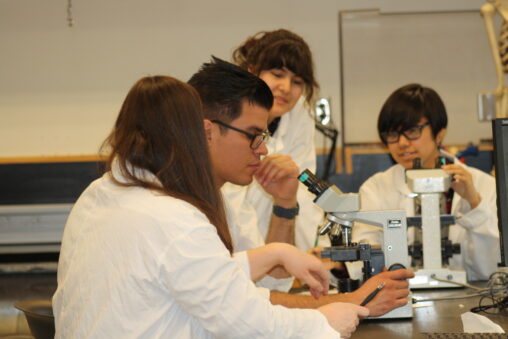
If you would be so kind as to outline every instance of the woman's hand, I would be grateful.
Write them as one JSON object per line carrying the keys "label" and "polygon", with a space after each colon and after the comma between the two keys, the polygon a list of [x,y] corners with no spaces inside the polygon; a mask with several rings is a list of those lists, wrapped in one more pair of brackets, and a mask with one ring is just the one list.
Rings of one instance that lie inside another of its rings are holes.
{"label": "woman's hand", "polygon": [[325,295],[328,293],[329,283],[329,276],[325,267],[319,258],[300,250],[293,246],[286,244],[280,244],[285,246],[282,264],[287,271],[302,282],[308,284],[311,295],[318,299],[321,295]]}
{"label": "woman's hand", "polygon": [[335,270],[343,271],[345,270],[345,266],[343,262],[338,262],[340,261],[334,262],[328,258],[322,258],[321,256],[321,252],[324,248],[322,246],[318,246],[308,250],[308,254],[309,253],[319,258],[322,262],[326,270],[337,269]]}
{"label": "woman's hand", "polygon": [[452,189],[464,199],[469,202],[472,209],[476,208],[479,204],[481,202],[481,198],[473,183],[472,176],[464,167],[457,164],[451,164],[447,165],[443,165],[442,168],[444,170],[454,178],[451,184]]}
{"label": "woman's hand", "polygon": [[340,333],[341,338],[350,338],[351,334],[355,331],[359,323],[360,319],[369,316],[369,311],[367,308],[348,303],[335,302],[319,307],[317,310],[324,314],[327,319],[330,326]]}
{"label": "woman's hand", "polygon": [[267,273],[276,278],[286,277],[292,275],[309,286],[310,293],[316,298],[328,293],[329,281],[329,276],[324,266],[319,258],[300,250],[293,246],[285,243],[271,243],[262,247],[247,251],[248,255],[251,272],[251,279],[256,280]]}

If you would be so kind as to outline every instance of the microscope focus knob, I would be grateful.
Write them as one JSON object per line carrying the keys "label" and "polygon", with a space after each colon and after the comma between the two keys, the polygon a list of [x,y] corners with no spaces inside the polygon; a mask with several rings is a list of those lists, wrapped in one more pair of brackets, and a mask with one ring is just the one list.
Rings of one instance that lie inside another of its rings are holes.
{"label": "microscope focus knob", "polygon": [[388,269],[388,271],[391,271],[399,269],[403,269],[407,268],[403,265],[399,263],[395,263],[391,265]]}

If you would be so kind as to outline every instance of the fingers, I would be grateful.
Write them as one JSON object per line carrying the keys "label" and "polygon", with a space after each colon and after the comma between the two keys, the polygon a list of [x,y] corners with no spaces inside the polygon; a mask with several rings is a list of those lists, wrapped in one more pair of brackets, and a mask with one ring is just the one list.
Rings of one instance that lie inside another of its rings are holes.
{"label": "fingers", "polygon": [[312,248],[308,250],[308,253],[316,256],[319,257],[321,256],[321,252],[323,249],[323,247],[322,246],[318,246],[313,248]]}
{"label": "fingers", "polygon": [[394,292],[395,298],[398,300],[405,300],[406,303],[407,301],[407,297],[408,297],[410,293],[408,289],[400,289],[395,291]]}
{"label": "fingers", "polygon": [[261,165],[256,172],[256,179],[263,185],[269,182],[279,180],[285,177],[290,177],[297,178],[299,171],[298,167],[290,157],[285,155],[279,154],[274,154],[266,157],[261,161]]}
{"label": "fingers", "polygon": [[322,267],[315,271],[307,272],[303,278],[299,278],[302,280],[308,285],[311,293],[316,299],[323,295],[325,295],[328,293],[329,283],[329,277],[325,270]]}
{"label": "fingers", "polygon": [[474,185],[471,173],[463,167],[459,165],[448,165],[442,167],[446,172],[453,176],[453,181],[451,185],[454,191],[460,195],[463,198],[468,201],[472,208],[475,208],[480,203],[481,199],[479,194]]}
{"label": "fingers", "polygon": [[303,279],[308,286],[311,293],[315,298],[319,298],[323,292],[325,287],[321,284],[309,274]]}
{"label": "fingers", "polygon": [[347,303],[334,302],[320,307],[319,306],[318,311],[322,312],[326,317],[329,323],[335,330],[339,332],[342,338],[349,338],[359,324],[359,319],[369,315],[369,311],[367,308]]}
{"label": "fingers", "polygon": [[462,182],[466,183],[471,181],[471,174],[463,167],[459,165],[453,164],[451,165],[446,165],[442,167],[447,173],[453,176],[454,182],[454,183],[458,182]]}
{"label": "fingers", "polygon": [[316,298],[318,298],[322,295],[328,293],[329,281],[329,276],[325,268],[320,259],[315,256],[300,250],[293,246],[285,244],[279,244],[284,248],[286,255],[284,255],[282,264],[286,269],[289,272],[297,278],[308,285],[312,295]]}
{"label": "fingers", "polygon": [[324,287],[323,289],[324,293],[328,293],[329,281],[330,277],[327,271],[324,266],[320,261],[319,264],[318,269],[312,272],[312,274],[320,284]]}
{"label": "fingers", "polygon": [[380,277],[397,280],[408,279],[413,278],[414,276],[414,272],[410,270],[404,269],[399,269],[391,271],[386,271],[379,274]]}
{"label": "fingers", "polygon": [[369,309],[365,307],[359,306],[358,312],[358,316],[362,318],[368,317],[370,313]]}

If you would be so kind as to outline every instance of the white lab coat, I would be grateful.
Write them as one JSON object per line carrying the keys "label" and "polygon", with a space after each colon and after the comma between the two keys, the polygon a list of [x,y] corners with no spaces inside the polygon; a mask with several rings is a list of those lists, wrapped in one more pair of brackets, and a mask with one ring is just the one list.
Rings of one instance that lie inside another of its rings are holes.
{"label": "white lab coat", "polygon": [[233,259],[219,238],[215,228],[197,208],[187,202],[138,187],[122,187],[112,183],[109,172],[91,184],[80,197],[72,210],[65,228],[58,270],[58,288],[53,298],[56,329],[56,338],[292,338],[340,338],[320,312],[314,310],[292,309],[272,305],[266,297],[259,293],[250,279],[247,253],[238,253]]}
{"label": "white lab coat", "polygon": [[[314,122],[309,111],[305,108],[302,97],[292,111],[282,116],[277,130],[267,143],[269,154],[279,153],[289,155],[294,161],[301,171],[308,168],[314,173],[316,168],[316,158],[314,138],[315,132]],[[254,180],[249,186],[240,186],[227,183],[223,186],[222,190],[224,197],[229,203],[232,209],[242,211],[238,214],[238,223],[243,227],[251,227],[257,225],[262,239],[265,239],[269,226],[273,208],[273,198],[265,192],[259,184]],[[307,250],[313,247],[316,237],[316,230],[323,218],[323,211],[313,203],[314,196],[308,191],[304,185],[300,184],[297,195],[300,211],[296,219],[295,245],[302,250]]]}
{"label": "white lab coat", "polygon": [[[456,193],[453,197],[451,214],[456,217],[457,224],[449,226],[449,239],[454,243],[461,243],[461,255],[454,255],[450,262],[450,266],[463,268],[467,273],[468,280],[485,280],[496,270],[497,264],[500,260],[499,239],[497,216],[495,182],[493,177],[475,168],[468,167],[455,159],[455,162],[465,167],[472,174],[473,182],[481,197],[481,202],[475,209],[471,209],[470,204]],[[414,216],[414,202],[410,191],[405,181],[405,174],[403,166],[396,164],[387,170],[376,174],[370,178],[360,187],[361,205],[361,210],[374,210],[401,209],[405,210],[408,216]],[[363,241],[375,244],[382,244],[382,233],[380,228],[359,223],[355,223],[352,236],[353,242]],[[414,230],[411,226],[408,230],[408,240],[411,244],[414,239]]]}

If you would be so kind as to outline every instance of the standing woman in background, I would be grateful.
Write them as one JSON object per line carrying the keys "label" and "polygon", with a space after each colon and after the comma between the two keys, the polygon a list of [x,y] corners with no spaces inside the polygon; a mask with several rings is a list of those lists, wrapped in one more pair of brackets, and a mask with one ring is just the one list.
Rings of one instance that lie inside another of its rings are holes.
{"label": "standing woman in background", "polygon": [[[301,170],[308,168],[315,173],[316,167],[316,157],[314,139],[315,130],[313,116],[310,109],[315,92],[319,87],[314,75],[312,55],[308,45],[299,35],[284,29],[274,31],[260,32],[249,38],[233,52],[233,61],[241,67],[260,77],[270,88],[274,97],[274,104],[269,113],[269,127],[272,137],[267,143],[269,154],[284,154],[290,156]],[[223,187],[224,196],[238,212],[239,224],[257,225],[262,238],[266,239],[272,217],[273,199],[256,180],[248,186],[242,187],[228,184]],[[297,198],[299,205],[299,212],[296,218],[295,235],[294,241],[297,247],[304,250],[314,247],[317,225],[322,221],[323,211],[313,203],[313,197],[301,184],[298,189]]]}

